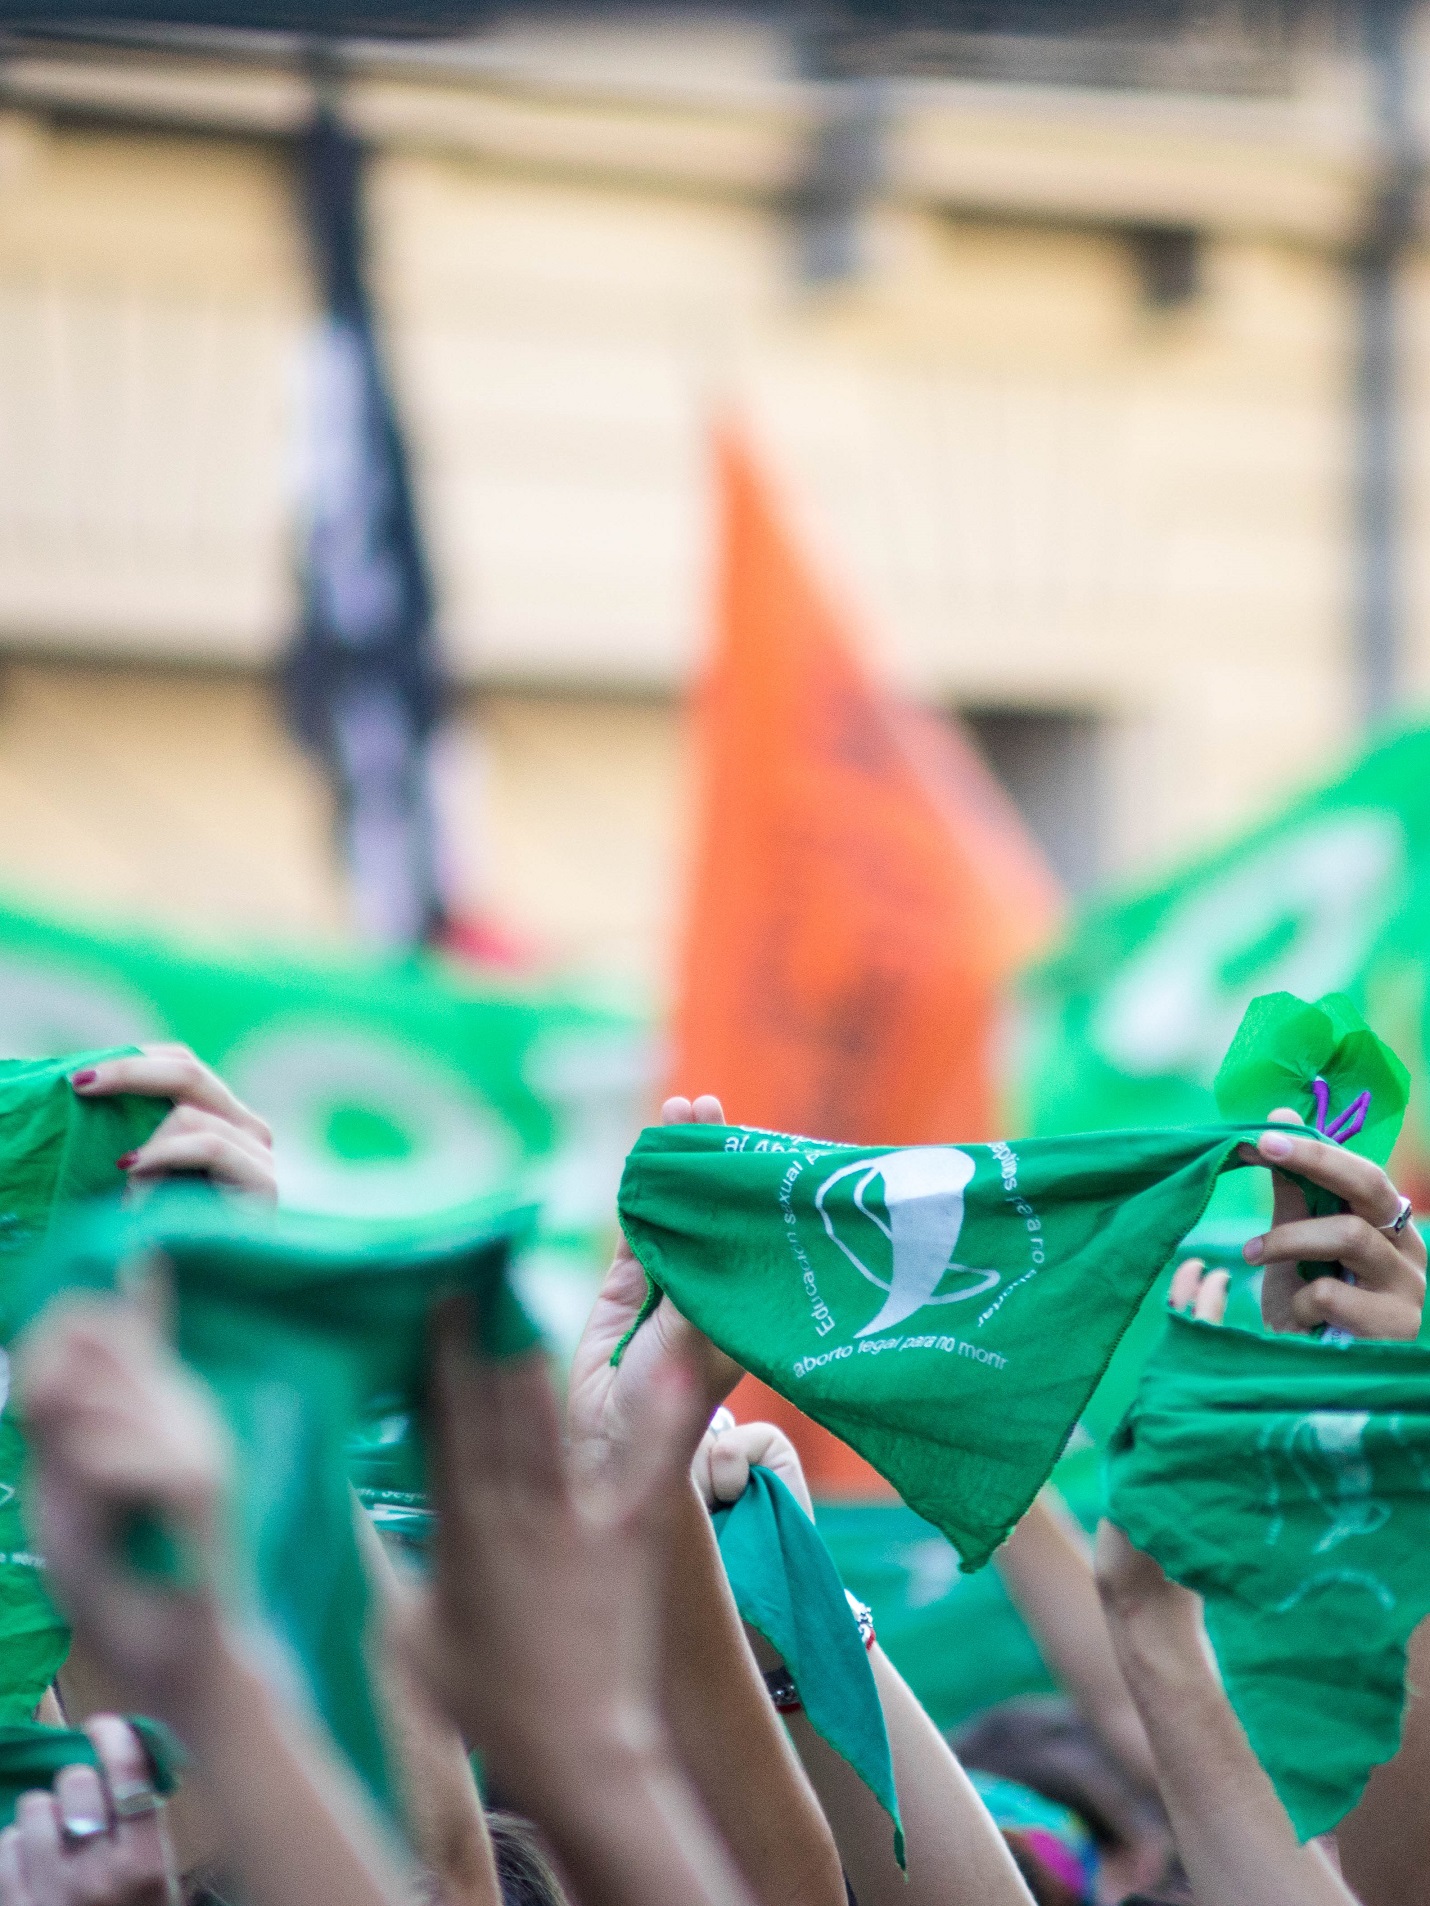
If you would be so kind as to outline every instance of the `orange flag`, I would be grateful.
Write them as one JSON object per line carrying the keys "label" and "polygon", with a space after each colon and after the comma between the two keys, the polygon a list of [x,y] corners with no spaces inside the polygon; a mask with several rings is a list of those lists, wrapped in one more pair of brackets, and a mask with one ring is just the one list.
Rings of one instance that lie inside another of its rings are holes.
{"label": "orange flag", "polygon": [[[726,430],[717,443],[721,513],[716,656],[698,708],[704,788],[674,1034],[674,1090],[718,1093],[731,1120],[853,1142],[901,1144],[998,1136],[995,1042],[1000,996],[1012,972],[1045,944],[1058,915],[1057,886],[1016,810],[966,737],[952,725],[898,704],[872,681],[858,658],[848,615],[824,589],[783,524],[770,488],[743,439]],[[858,1457],[750,1378],[732,1400],[738,1416],[776,1420],[793,1433],[817,1493],[888,1493]]]}

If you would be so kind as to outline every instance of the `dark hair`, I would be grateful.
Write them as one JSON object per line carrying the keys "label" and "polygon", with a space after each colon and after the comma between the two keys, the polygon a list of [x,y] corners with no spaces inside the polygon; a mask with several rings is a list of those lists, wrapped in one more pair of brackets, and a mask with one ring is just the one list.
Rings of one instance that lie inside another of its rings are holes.
{"label": "dark hair", "polygon": [[1109,1754],[1070,1703],[1061,1697],[1020,1697],[985,1711],[953,1737],[952,1744],[963,1765],[1022,1783],[1080,1815],[1100,1847],[1135,1844],[1147,1831],[1166,1827],[1160,1803],[1140,1791]]}
{"label": "dark hair", "polygon": [[569,1902],[533,1823],[518,1815],[502,1811],[491,1811],[487,1816],[504,1906],[569,1906]]}

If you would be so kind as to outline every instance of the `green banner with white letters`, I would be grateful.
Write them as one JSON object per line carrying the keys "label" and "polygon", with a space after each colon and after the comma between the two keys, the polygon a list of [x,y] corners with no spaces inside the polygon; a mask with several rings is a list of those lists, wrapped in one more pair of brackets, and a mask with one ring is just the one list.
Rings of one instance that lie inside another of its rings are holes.
{"label": "green banner with white letters", "polygon": [[213,1066],[273,1128],[281,1203],[296,1210],[374,1219],[417,1220],[496,1194],[540,1204],[542,1225],[517,1270],[523,1298],[558,1351],[574,1343],[612,1240],[614,1199],[626,1147],[647,1114],[653,1071],[648,1031],[637,1013],[557,987],[487,979],[435,958],[401,963],[264,948],[215,951],[51,919],[12,906],[0,906],[0,1057],[31,1057],[131,1043],[182,1041]]}

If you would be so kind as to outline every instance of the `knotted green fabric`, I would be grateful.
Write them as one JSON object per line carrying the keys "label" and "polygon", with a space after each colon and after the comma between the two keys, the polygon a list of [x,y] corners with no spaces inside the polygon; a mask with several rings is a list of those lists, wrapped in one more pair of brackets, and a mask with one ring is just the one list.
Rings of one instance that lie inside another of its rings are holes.
{"label": "knotted green fabric", "polygon": [[621,1223],[652,1285],[648,1309],[662,1291],[727,1353],[865,1456],[919,1513],[948,1534],[969,1569],[981,1566],[1033,1502],[1141,1299],[1205,1206],[1216,1179],[1262,1127],[1111,1133],[963,1146],[851,1147],[745,1129],[693,1124],[647,1129],[628,1158],[620,1194]]}
{"label": "knotted green fabric", "polygon": [[1251,1002],[1214,1081],[1218,1110],[1231,1121],[1257,1121],[1283,1106],[1300,1112],[1305,1123],[1353,1151],[1385,1165],[1397,1140],[1409,1100],[1410,1074],[1398,1057],[1371,1029],[1353,1003],[1343,995],[1330,994],[1312,1005],[1287,992],[1260,996]]}
{"label": "knotted green fabric", "polygon": [[780,1655],[796,1687],[810,1725],[860,1776],[893,1821],[896,1858],[904,1864],[903,1836],[888,1738],[879,1694],[866,1649],[836,1567],[815,1526],[781,1480],[763,1466],[753,1466],[747,1488],[734,1504],[715,1510],[713,1520],[731,1589],[743,1620],[759,1632]]}
{"label": "knotted green fabric", "polygon": [[[79,1764],[100,1768],[100,1759],[87,1735],[79,1730],[57,1729],[32,1722],[0,1727],[0,1830],[12,1822],[20,1796],[27,1791],[48,1789],[56,1775],[67,1766]],[[144,1748],[154,1789],[165,1797],[177,1790],[186,1758],[182,1746],[163,1724],[147,1717],[125,1716]]]}
{"label": "knotted green fabric", "polygon": [[[498,1357],[530,1348],[537,1337],[505,1281],[507,1257],[527,1215],[479,1211],[426,1226],[334,1221],[281,1213],[205,1189],[172,1187],[134,1208],[91,1209],[55,1233],[34,1261],[25,1293],[9,1319],[19,1328],[58,1292],[81,1287],[111,1290],[129,1267],[157,1260],[172,1268],[178,1352],[210,1387],[239,1453],[232,1505],[232,1594],[239,1614],[258,1612],[290,1652],[322,1716],[380,1803],[391,1805],[387,1768],[363,1656],[368,1597],[346,1472],[346,1447],[357,1423],[387,1412],[420,1412],[431,1309],[447,1294],[469,1294],[482,1344]],[[132,1561],[162,1571],[185,1562],[141,1524],[129,1546]],[[412,1487],[421,1487],[419,1439],[411,1438]]]}
{"label": "knotted green fabric", "polygon": [[1408,1636],[1430,1608],[1430,1350],[1411,1343],[1354,1342],[1334,1345],[1296,1336],[1267,1336],[1172,1315],[1109,1457],[1109,1516],[1175,1579],[1203,1595],[1208,1629],[1231,1702],[1302,1838],[1331,1829],[1355,1803],[1372,1768],[1395,1753],[1399,1738]]}
{"label": "knotted green fabric", "polygon": [[[117,1158],[143,1144],[170,1109],[169,1101],[126,1094],[91,1099],[78,1095],[68,1082],[75,1071],[136,1050],[125,1048],[45,1059],[0,1061],[0,1302],[11,1292],[17,1261],[46,1236],[56,1216],[70,1204],[112,1192],[122,1183]],[[47,1596],[24,1529],[17,1492],[25,1453],[18,1429],[8,1414],[0,1418],[0,1725],[27,1722],[68,1652],[68,1631]],[[8,1390],[8,1365],[0,1351],[0,1407]]]}

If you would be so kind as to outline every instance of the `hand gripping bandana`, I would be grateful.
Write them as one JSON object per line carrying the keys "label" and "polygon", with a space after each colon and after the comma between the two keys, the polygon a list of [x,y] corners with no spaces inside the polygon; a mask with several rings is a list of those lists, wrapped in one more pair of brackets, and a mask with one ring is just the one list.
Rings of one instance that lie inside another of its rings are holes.
{"label": "hand gripping bandana", "polygon": [[[369,1599],[347,1473],[347,1450],[356,1425],[389,1412],[421,1415],[431,1310],[445,1296],[465,1293],[472,1302],[477,1333],[488,1354],[505,1357],[530,1349],[538,1338],[505,1280],[509,1253],[529,1214],[478,1210],[425,1225],[330,1220],[278,1212],[206,1189],[171,1187],[133,1208],[95,1207],[57,1231],[39,1252],[8,1322],[13,1331],[34,1317],[54,1294],[77,1288],[113,1290],[131,1268],[158,1259],[173,1280],[178,1352],[209,1387],[238,1451],[230,1535],[235,1578],[231,1591],[239,1616],[258,1615],[285,1650],[330,1730],[381,1805],[392,1807],[387,1765],[364,1656]],[[128,1534],[125,1553],[135,1567],[182,1583],[191,1563],[162,1527],[140,1519]],[[409,1438],[412,1489],[421,1489],[420,1433]]]}
{"label": "hand gripping bandana", "polygon": [[646,1315],[663,1292],[724,1351],[864,1455],[918,1512],[947,1534],[970,1570],[986,1562],[1040,1489],[1141,1299],[1203,1210],[1219,1173],[1239,1165],[1238,1146],[1258,1137],[1260,1126],[1112,1133],[957,1146],[853,1147],[747,1129],[693,1124],[645,1130],[627,1161],[620,1194],[621,1223],[652,1285]]}
{"label": "hand gripping bandana", "polygon": [[1109,1516],[1172,1577],[1203,1596],[1207,1627],[1232,1704],[1303,1840],[1332,1828],[1354,1805],[1372,1768],[1394,1755],[1399,1740],[1408,1636],[1430,1609],[1430,1352],[1416,1343],[1364,1342],[1333,1344],[1299,1336],[1269,1336],[1172,1315],[1109,1457]]}

